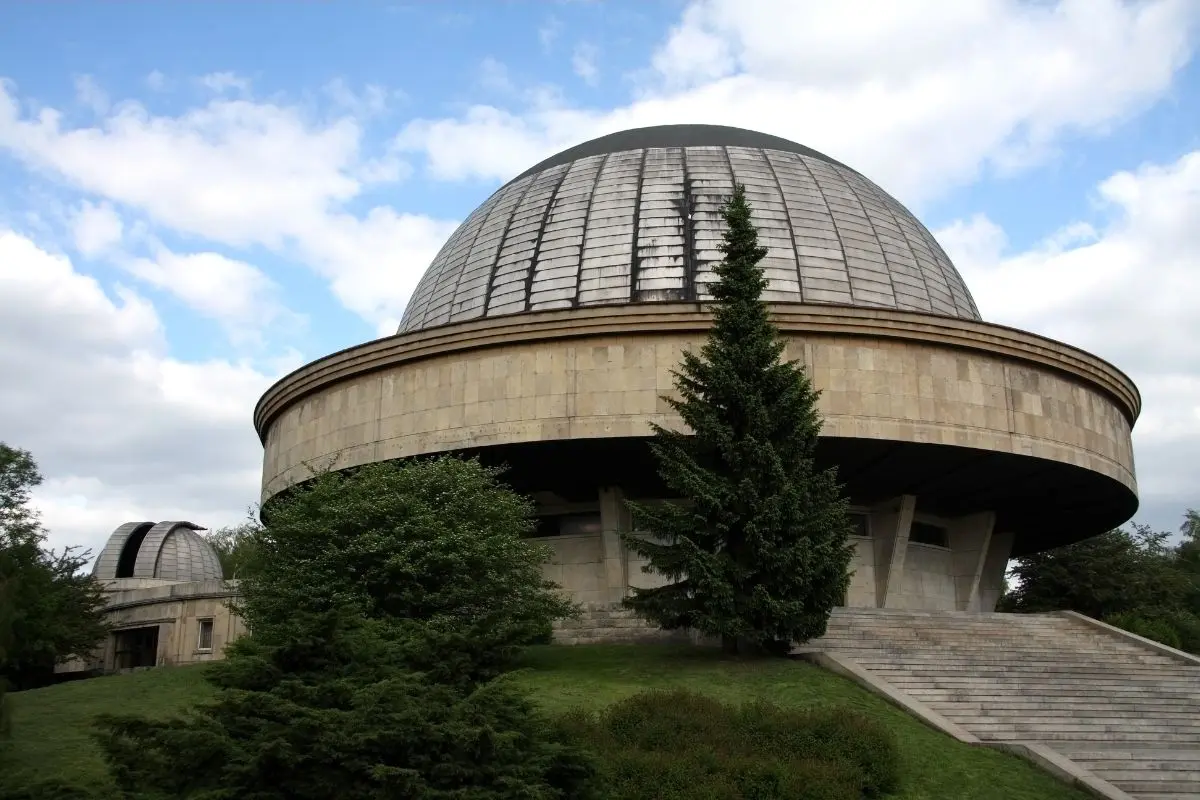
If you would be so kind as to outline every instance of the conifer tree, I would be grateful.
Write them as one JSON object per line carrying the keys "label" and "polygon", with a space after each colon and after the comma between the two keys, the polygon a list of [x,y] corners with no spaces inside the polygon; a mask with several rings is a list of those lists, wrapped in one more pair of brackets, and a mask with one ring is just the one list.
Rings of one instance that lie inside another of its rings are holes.
{"label": "conifer tree", "polygon": [[625,604],[664,629],[691,629],[720,638],[727,652],[743,650],[785,654],[793,644],[823,635],[830,612],[844,597],[852,551],[847,502],[833,468],[820,469],[814,459],[821,421],[816,405],[818,396],[800,363],[782,360],[785,348],[761,295],[767,283],[759,263],[768,251],[760,246],[743,185],[739,185],[722,210],[726,228],[712,293],[713,324],[700,353],[686,352],[674,379],[679,398],[665,398],[688,428],[677,431],[657,426],[650,446],[662,478],[677,500],[658,505],[631,503],[636,529],[652,536],[624,535],[629,548],[648,560],[650,569],[672,582],[658,588],[635,589]]}

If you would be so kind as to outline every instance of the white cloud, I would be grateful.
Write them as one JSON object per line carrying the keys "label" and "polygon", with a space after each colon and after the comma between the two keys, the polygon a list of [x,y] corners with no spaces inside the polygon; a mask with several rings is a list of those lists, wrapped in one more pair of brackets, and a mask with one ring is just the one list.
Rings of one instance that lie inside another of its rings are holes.
{"label": "white cloud", "polygon": [[148,301],[125,289],[110,297],[94,279],[76,271],[66,257],[51,254],[13,231],[0,231],[0,375],[0,441],[30,449],[49,480],[35,496],[56,547],[77,543],[97,550],[114,527],[125,519],[190,519],[205,526],[237,522],[257,496],[262,451],[246,413],[274,378],[299,364],[297,353],[264,367],[220,360],[183,362],[168,355],[162,322]]}
{"label": "white cloud", "polygon": [[562,31],[563,26],[561,20],[553,16],[549,16],[545,21],[538,29],[538,37],[542,50],[546,53],[550,52]]}
{"label": "white cloud", "polygon": [[373,84],[367,85],[361,90],[354,90],[341,78],[328,82],[323,89],[323,93],[333,104],[335,108],[353,115],[357,119],[365,119],[381,115],[389,110],[393,102],[405,99],[406,95],[399,90],[389,90],[385,87]]}
{"label": "white cloud", "polygon": [[167,291],[201,314],[223,323],[242,339],[250,332],[267,327],[284,312],[276,297],[279,287],[260,270],[249,264],[211,251],[180,255],[158,245],[155,257],[130,259],[124,267],[136,277],[156,287]]}
{"label": "white cloud", "polygon": [[626,128],[683,121],[736,125],[785,136],[829,153],[871,176],[912,204],[974,179],[983,168],[1009,169],[1044,156],[1064,135],[1101,131],[1159,98],[1190,55],[1190,39],[1200,18],[1200,6],[1190,0],[1162,0],[1127,4],[1114,0],[1070,0],[1036,4],[1002,0],[949,4],[935,0],[882,5],[874,0],[833,3],[811,0],[700,0],[691,4],[642,74],[639,94],[632,103],[606,111],[567,105],[514,109],[474,105],[455,118],[416,120],[399,135],[398,147],[425,155],[431,175],[445,179],[507,179],[548,154],[588,138]]}
{"label": "white cloud", "polygon": [[85,200],[76,209],[71,220],[71,231],[75,247],[81,255],[90,258],[100,255],[110,250],[121,242],[124,231],[124,224],[109,202],[96,204]]}
{"label": "white cloud", "polygon": [[572,67],[575,74],[589,86],[599,85],[600,73],[597,63],[599,56],[599,49],[593,44],[586,42],[581,42],[576,45],[572,55]]}
{"label": "white cloud", "polygon": [[481,61],[478,69],[480,86],[487,91],[502,93],[509,93],[514,91],[515,87],[507,67],[504,63],[488,55]]}
{"label": "white cloud", "polygon": [[144,81],[147,87],[153,91],[157,92],[166,90],[169,85],[169,81],[163,72],[154,70],[147,74]]}
{"label": "white cloud", "polygon": [[[1200,295],[1200,273],[1195,264],[1200,249],[1200,151],[1194,151],[1167,165],[1151,165],[1111,176],[1096,188],[1097,214],[1107,219],[1098,226],[1086,221],[1071,223],[1026,252],[1008,253],[1003,231],[983,215],[950,226],[936,234],[965,276],[986,319],[1050,336],[1091,351],[1131,375],[1143,395],[1143,413],[1134,431],[1140,485],[1147,512],[1176,515],[1200,502],[1200,345],[1200,315],[1195,304]],[[1168,518],[1154,520],[1161,526],[1176,525]]]}
{"label": "white cloud", "polygon": [[[313,120],[297,108],[272,103],[218,98],[178,116],[157,116],[136,102],[123,102],[95,126],[67,127],[60,112],[46,108],[35,116],[22,116],[10,85],[0,84],[0,145],[31,166],[50,172],[76,188],[144,213],[149,223],[232,247],[262,246],[305,263],[329,281],[341,303],[377,326],[392,324],[431,257],[454,224],[380,207],[355,216],[342,209],[371,183],[399,180],[407,167],[393,152],[370,158],[361,153],[362,125],[350,115],[331,120]],[[369,241],[405,249],[370,250],[359,243]]]}
{"label": "white cloud", "polygon": [[96,82],[91,75],[82,75],[75,78],[76,99],[95,114],[100,115],[107,113],[110,107],[110,101],[108,95]]}
{"label": "white cloud", "polygon": [[386,207],[377,207],[361,219],[344,214],[331,216],[326,220],[320,236],[307,239],[302,245],[304,258],[329,279],[334,293],[346,307],[374,323],[379,336],[394,334],[405,305],[425,269],[456,227],[458,223],[432,219],[423,215],[403,214]]}
{"label": "white cloud", "polygon": [[250,80],[229,71],[209,73],[197,79],[201,86],[216,94],[223,94],[229,92],[234,92],[240,94],[247,94],[250,90]]}

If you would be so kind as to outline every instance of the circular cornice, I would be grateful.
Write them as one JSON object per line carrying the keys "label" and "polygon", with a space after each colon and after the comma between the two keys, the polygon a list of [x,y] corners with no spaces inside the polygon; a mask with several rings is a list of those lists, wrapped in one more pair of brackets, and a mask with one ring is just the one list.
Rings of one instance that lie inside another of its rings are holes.
{"label": "circular cornice", "polygon": [[[711,316],[703,305],[694,303],[656,303],[534,312],[479,319],[378,339],[325,356],[288,374],[270,387],[256,404],[253,418],[260,440],[264,442],[272,422],[289,407],[312,394],[348,378],[430,358],[485,348],[585,337],[610,336],[638,336],[708,332]],[[1141,412],[1141,397],[1130,377],[1098,357],[1055,340],[1003,326],[959,318],[883,309],[823,304],[769,303],[773,321],[784,335],[855,336],[942,345],[950,348],[988,353],[1064,373],[1100,388],[1115,401],[1132,427]]]}

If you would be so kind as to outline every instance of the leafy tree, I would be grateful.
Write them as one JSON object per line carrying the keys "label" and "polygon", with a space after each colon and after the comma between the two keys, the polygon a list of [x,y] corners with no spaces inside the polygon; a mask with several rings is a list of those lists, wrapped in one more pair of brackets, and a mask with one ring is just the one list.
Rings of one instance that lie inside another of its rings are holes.
{"label": "leafy tree", "polygon": [[0,442],[0,596],[4,610],[0,612],[0,679],[21,690],[42,684],[52,678],[55,664],[75,655],[88,655],[107,633],[103,612],[105,601],[100,584],[80,571],[89,559],[88,554],[70,547],[58,552],[45,548],[46,535],[35,510],[30,507],[30,491],[43,480],[30,453]]}
{"label": "leafy tree", "polygon": [[209,533],[206,537],[219,557],[224,575],[227,580],[242,578],[255,568],[257,536],[261,533],[262,525],[252,516],[239,525],[221,528]]}
{"label": "leafy tree", "polygon": [[715,268],[713,325],[699,354],[686,352],[674,380],[680,399],[665,398],[690,430],[677,432],[657,425],[651,448],[664,482],[682,500],[658,506],[631,503],[638,529],[654,533],[651,539],[626,534],[627,545],[672,582],[659,588],[636,589],[625,603],[643,616],[667,629],[689,628],[721,637],[725,650],[735,652],[744,646],[784,654],[793,643],[823,635],[831,609],[840,603],[848,584],[851,555],[847,501],[833,469],[819,469],[814,460],[821,422],[816,406],[818,396],[799,362],[781,360],[785,348],[760,296],[767,283],[759,263],[768,251],[760,246],[742,185],[721,210],[726,224],[722,263]]}
{"label": "leafy tree", "polygon": [[502,674],[527,638],[572,609],[541,576],[542,551],[520,537],[532,528],[529,505],[500,484],[496,473],[472,462],[443,458],[403,464],[372,465],[352,473],[324,473],[268,507],[264,526],[254,534],[256,565],[241,583],[241,606],[251,632],[228,647],[226,660],[213,664],[207,677],[219,688],[216,698],[182,719],[166,721],[111,716],[102,720],[99,736],[116,782],[127,798],[363,799],[473,800],[587,798],[594,771],[591,762],[542,717],[529,699]]}
{"label": "leafy tree", "polygon": [[254,538],[259,568],[242,579],[240,612],[258,639],[270,640],[274,624],[298,611],[325,612],[348,602],[366,615],[409,630],[410,666],[469,681],[484,680],[504,670],[525,644],[544,637],[554,620],[574,614],[575,608],[541,572],[550,551],[523,538],[533,531],[532,506],[499,482],[499,472],[471,461],[445,457],[400,464],[366,465],[352,474],[326,471],[289,495],[272,501],[266,510],[267,524]]}
{"label": "leafy tree", "polygon": [[[1181,569],[1200,580],[1200,512],[1189,508],[1185,514],[1185,519],[1179,531],[1183,534],[1183,540],[1177,548],[1176,553]],[[1200,613],[1200,603],[1196,603],[1196,610]]]}
{"label": "leafy tree", "polygon": [[1174,568],[1167,533],[1153,531],[1147,526],[1134,524],[1129,531],[1119,529],[1072,544],[1016,559],[1010,573],[1018,580],[1002,602],[1002,610],[1037,612],[1068,609],[1096,618],[1103,618],[1122,613],[1179,607],[1187,584]]}

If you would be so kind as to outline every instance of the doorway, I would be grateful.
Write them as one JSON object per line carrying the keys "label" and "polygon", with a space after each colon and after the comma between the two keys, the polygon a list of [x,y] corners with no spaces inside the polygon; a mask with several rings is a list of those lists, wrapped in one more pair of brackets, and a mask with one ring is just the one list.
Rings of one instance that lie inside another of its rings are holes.
{"label": "doorway", "polygon": [[114,669],[119,670],[157,666],[159,625],[122,630],[114,632]]}

